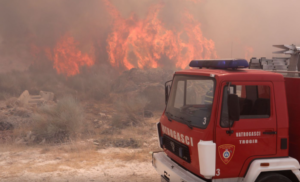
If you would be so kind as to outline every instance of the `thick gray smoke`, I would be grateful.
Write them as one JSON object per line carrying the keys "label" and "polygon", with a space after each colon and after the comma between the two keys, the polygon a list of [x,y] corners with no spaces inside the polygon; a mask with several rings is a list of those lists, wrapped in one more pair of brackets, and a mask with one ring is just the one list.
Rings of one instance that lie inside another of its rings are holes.
{"label": "thick gray smoke", "polygon": [[[227,0],[213,0],[215,1],[204,0],[198,1],[194,0],[111,0],[112,4],[119,10],[122,16],[126,17],[133,13],[139,18],[143,18],[149,6],[159,3],[165,4],[159,15],[160,18],[168,28],[180,27],[180,12],[186,10],[192,14],[200,23],[204,36],[214,41],[216,50],[218,57],[249,57],[253,56],[260,57],[262,56],[271,57],[271,53],[274,49],[270,46],[274,44],[296,44],[300,42],[297,38],[300,31],[300,26],[297,22],[298,9],[300,2],[296,1],[269,0],[255,1]],[[8,1],[0,1],[0,60],[1,66],[0,71],[25,68],[37,58],[32,57],[31,50],[33,44],[39,47],[53,47],[59,38],[70,32],[80,44],[82,50],[87,49],[87,45],[91,45],[95,46],[96,62],[107,62],[106,47],[106,38],[110,31],[112,18],[102,0],[91,0],[87,1],[77,0],[62,0],[58,1],[46,0],[25,0],[21,1],[17,0],[10,0]],[[45,56],[44,60],[37,61],[49,61]]]}
{"label": "thick gray smoke", "polygon": [[80,44],[84,50],[85,45],[93,44],[98,51],[98,52],[105,51],[105,36],[109,30],[108,27],[109,16],[102,2],[97,0],[84,1],[76,0],[66,0],[58,1],[46,0],[42,1],[36,0],[26,0],[24,1],[13,0],[9,1],[0,1],[0,61],[9,67],[13,64],[19,66],[27,66],[34,61],[47,61],[38,57],[39,60],[32,56],[32,45],[39,47],[48,47],[53,48],[59,39],[67,33],[71,34]]}

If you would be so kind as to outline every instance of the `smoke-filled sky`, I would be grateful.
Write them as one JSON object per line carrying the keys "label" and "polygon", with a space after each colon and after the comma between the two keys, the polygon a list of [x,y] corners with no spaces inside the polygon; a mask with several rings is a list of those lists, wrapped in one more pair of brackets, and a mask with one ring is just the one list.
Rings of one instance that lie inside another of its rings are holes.
{"label": "smoke-filled sky", "polygon": [[[190,59],[239,57],[243,58],[258,57],[272,57],[272,44],[300,44],[297,38],[300,27],[297,22],[298,9],[300,1],[292,0],[287,1],[273,0],[248,1],[244,0],[216,0],[212,1],[206,0],[91,0],[87,1],[77,0],[61,0],[57,1],[49,0],[10,0],[8,1],[0,1],[0,60],[1,66],[0,71],[25,68],[30,64],[35,64],[39,62],[50,62],[59,73],[70,76],[78,73],[81,66],[86,66],[106,64],[123,70],[135,67],[145,68],[150,67],[158,67],[170,65],[183,69]],[[67,69],[74,69],[69,73]]]}

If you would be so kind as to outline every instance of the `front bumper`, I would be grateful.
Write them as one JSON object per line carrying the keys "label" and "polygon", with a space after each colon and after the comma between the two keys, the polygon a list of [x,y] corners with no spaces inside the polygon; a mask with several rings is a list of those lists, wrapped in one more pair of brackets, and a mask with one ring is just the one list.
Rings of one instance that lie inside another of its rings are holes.
{"label": "front bumper", "polygon": [[198,177],[192,174],[184,169],[180,166],[174,162],[163,152],[159,152],[157,153],[153,153],[152,158],[152,164],[153,166],[159,174],[160,175],[166,178],[167,177],[168,178],[170,182],[205,182],[205,181]]}

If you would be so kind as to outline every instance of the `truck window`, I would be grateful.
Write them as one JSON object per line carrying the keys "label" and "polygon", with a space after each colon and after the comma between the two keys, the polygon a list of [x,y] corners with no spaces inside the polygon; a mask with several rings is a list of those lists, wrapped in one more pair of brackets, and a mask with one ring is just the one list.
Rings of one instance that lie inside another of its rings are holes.
{"label": "truck window", "polygon": [[184,105],[184,81],[178,81],[177,87],[176,90],[174,105],[174,107],[179,109],[180,108]]}
{"label": "truck window", "polygon": [[192,126],[200,128],[206,128],[210,120],[211,112],[213,101],[214,94],[215,82],[214,78],[201,76],[176,75],[173,80],[172,88],[171,89],[169,99],[166,110],[166,114],[168,118],[172,119],[185,124],[188,123]]}
{"label": "truck window", "polygon": [[[269,118],[270,116],[270,88],[269,86],[261,85],[234,85],[235,89],[235,94],[238,95],[239,99],[240,115],[240,119],[246,119],[265,118]],[[224,87],[223,95],[222,108],[222,112],[220,124],[223,127],[228,127],[228,118],[227,97],[227,87],[228,86]]]}
{"label": "truck window", "polygon": [[197,105],[206,104],[210,105],[212,104],[213,96],[213,84],[212,80],[187,80],[186,83],[187,83],[186,96],[186,105]]}

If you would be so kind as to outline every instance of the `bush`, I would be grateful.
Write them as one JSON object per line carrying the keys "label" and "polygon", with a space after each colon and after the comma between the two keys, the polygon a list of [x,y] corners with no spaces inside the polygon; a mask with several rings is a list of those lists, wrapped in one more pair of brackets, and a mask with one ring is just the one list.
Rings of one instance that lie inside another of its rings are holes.
{"label": "bush", "polygon": [[86,68],[82,68],[81,73],[72,77],[70,77],[65,81],[65,85],[74,90],[78,91],[84,98],[85,99],[91,99],[100,100],[106,97],[107,97],[110,92],[112,80],[114,79],[115,72],[113,75],[107,71],[111,69],[107,69],[95,66],[96,67]]}
{"label": "bush", "polygon": [[132,96],[122,97],[118,98],[114,103],[114,108],[115,108],[117,112],[112,116],[112,127],[119,128],[124,128],[130,126],[135,126],[140,124],[143,123],[144,119],[144,114],[145,106],[147,105],[148,101],[145,97],[139,96],[134,96],[130,95]]}
{"label": "bush", "polygon": [[68,141],[72,137],[78,137],[83,129],[84,112],[82,108],[79,104],[74,98],[70,97],[63,97],[56,105],[50,106],[46,105],[39,108],[37,114],[34,115],[34,119],[35,125],[34,123],[33,133],[36,137],[36,143],[44,140],[47,142],[51,142],[56,143]]}

